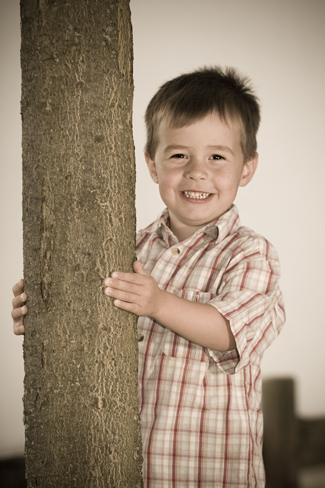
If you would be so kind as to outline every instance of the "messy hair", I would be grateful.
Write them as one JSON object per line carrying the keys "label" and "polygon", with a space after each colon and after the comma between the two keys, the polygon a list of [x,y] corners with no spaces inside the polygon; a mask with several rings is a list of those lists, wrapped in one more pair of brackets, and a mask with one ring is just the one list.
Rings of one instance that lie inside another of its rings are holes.
{"label": "messy hair", "polygon": [[260,121],[260,109],[258,99],[254,93],[249,79],[245,76],[240,75],[234,68],[228,68],[224,70],[218,67],[205,67],[190,73],[181,75],[163,84],[150,101],[145,114],[145,118],[147,133],[146,151],[153,161],[158,143],[158,130],[160,122],[164,119],[170,126],[180,128],[191,124],[214,112],[218,113],[222,120],[232,119],[240,121],[241,129],[241,144],[245,162],[254,157],[257,147],[256,136]]}

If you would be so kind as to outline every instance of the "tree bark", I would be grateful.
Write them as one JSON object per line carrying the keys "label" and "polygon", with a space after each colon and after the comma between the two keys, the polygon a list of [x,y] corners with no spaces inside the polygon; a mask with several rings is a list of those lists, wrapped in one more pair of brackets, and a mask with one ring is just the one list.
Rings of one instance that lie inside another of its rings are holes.
{"label": "tree bark", "polygon": [[138,409],[136,317],[116,309],[103,293],[103,279],[116,269],[131,271],[134,257],[135,215],[134,193],[135,171],[132,131],[133,82],[132,77],[132,35],[128,0],[21,0],[22,39],[21,54],[22,78],[22,115],[24,272],[29,311],[25,321],[26,331],[24,345],[25,369],[24,419],[26,432],[26,474],[29,487],[96,487],[133,488],[141,485],[141,471],[142,461]]}

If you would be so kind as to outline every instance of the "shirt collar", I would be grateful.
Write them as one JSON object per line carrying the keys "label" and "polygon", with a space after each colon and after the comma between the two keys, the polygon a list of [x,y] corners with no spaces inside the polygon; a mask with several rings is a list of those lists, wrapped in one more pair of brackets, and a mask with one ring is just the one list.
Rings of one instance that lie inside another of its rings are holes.
{"label": "shirt collar", "polygon": [[218,228],[218,242],[223,241],[226,237],[232,233],[240,227],[240,220],[238,210],[235,204],[231,204],[233,205],[212,224]]}
{"label": "shirt collar", "polygon": [[[202,234],[217,236],[217,241],[221,242],[230,234],[240,226],[240,220],[237,207],[233,204],[227,211],[214,221],[207,224],[195,232],[189,239]],[[157,233],[161,237],[170,245],[176,244],[178,241],[176,237],[169,228],[169,212],[166,207],[152,226],[152,231]]]}

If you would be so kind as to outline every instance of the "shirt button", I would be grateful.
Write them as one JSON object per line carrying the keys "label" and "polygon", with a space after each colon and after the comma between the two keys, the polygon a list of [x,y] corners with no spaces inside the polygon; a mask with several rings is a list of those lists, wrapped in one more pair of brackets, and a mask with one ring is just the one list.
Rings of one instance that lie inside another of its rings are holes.
{"label": "shirt button", "polygon": [[176,256],[177,255],[179,255],[181,251],[180,250],[179,248],[172,248],[171,253],[172,251],[172,254]]}

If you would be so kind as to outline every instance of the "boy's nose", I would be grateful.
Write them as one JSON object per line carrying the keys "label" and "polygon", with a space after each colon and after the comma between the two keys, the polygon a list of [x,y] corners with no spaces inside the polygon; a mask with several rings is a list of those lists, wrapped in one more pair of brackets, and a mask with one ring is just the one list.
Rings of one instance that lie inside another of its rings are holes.
{"label": "boy's nose", "polygon": [[197,180],[202,180],[206,179],[207,175],[207,170],[203,162],[197,159],[192,159],[188,164],[186,167],[185,171],[185,175],[188,179]]}

